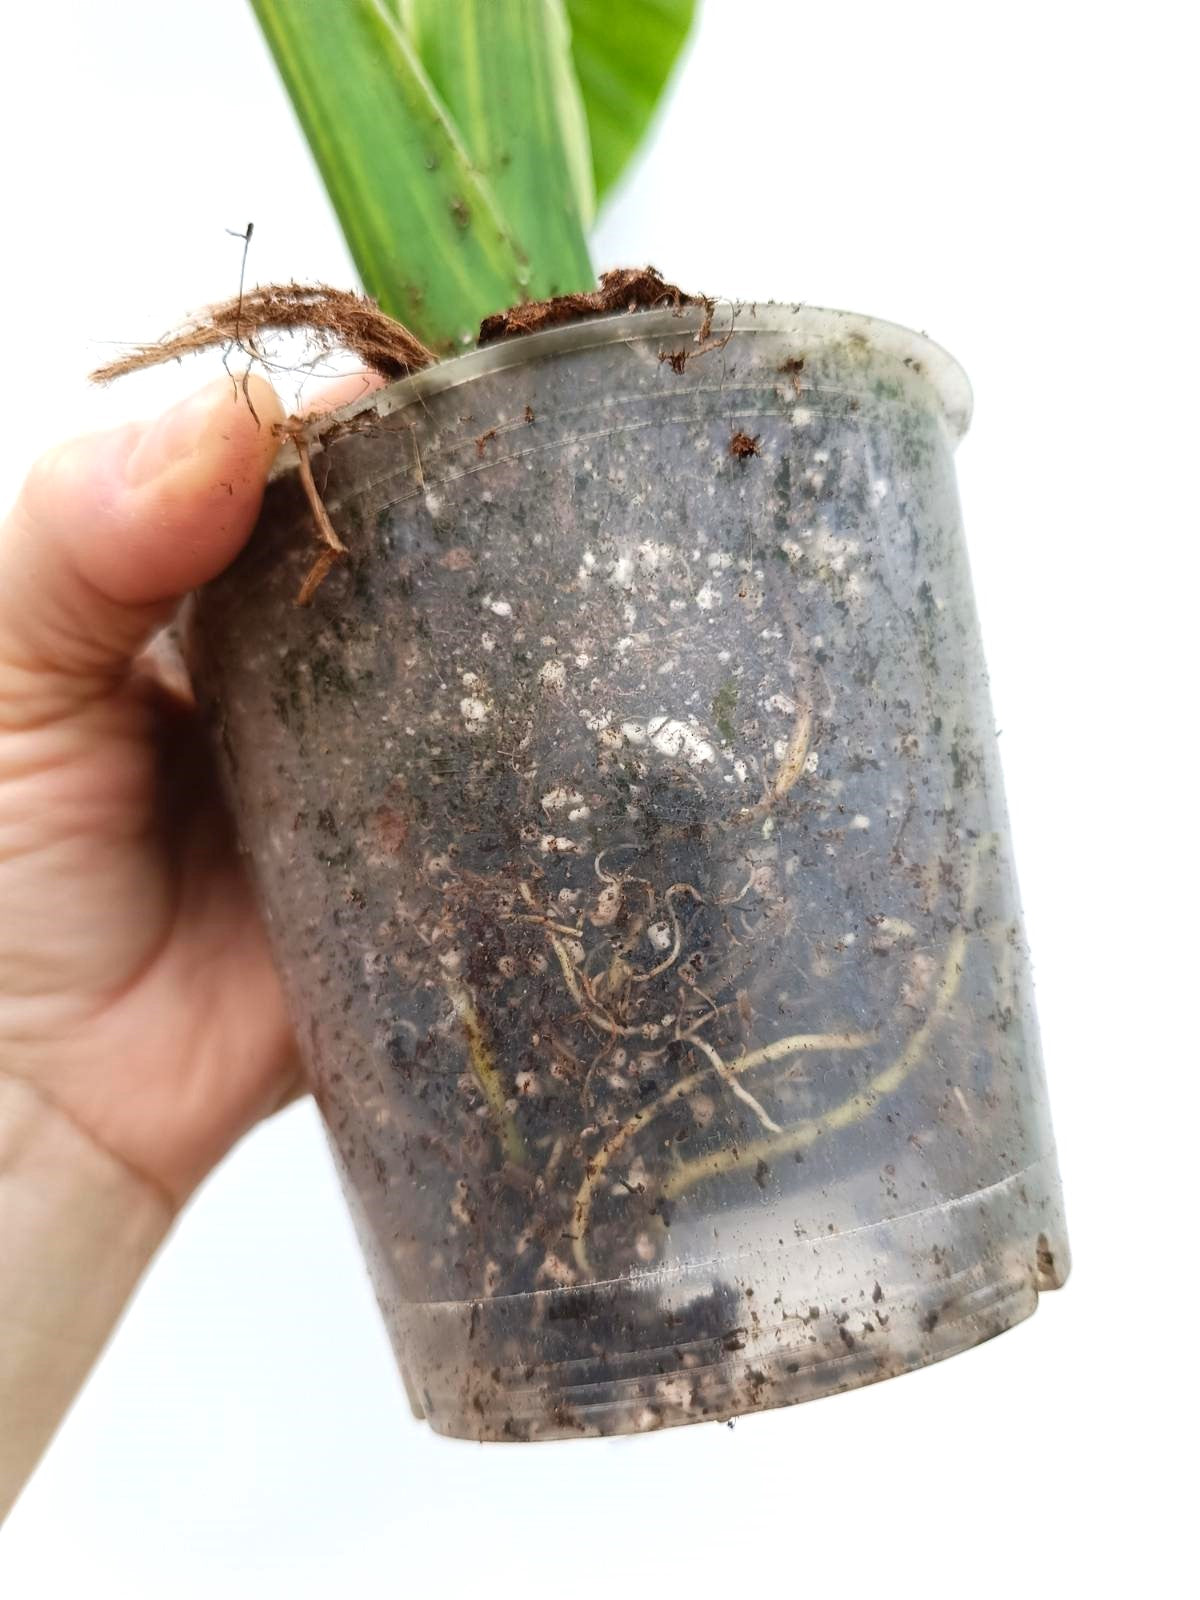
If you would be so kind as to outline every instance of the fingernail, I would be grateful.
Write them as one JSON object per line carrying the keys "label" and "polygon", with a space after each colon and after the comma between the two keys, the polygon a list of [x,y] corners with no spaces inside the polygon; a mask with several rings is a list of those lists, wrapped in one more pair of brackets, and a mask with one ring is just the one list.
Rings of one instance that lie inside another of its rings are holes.
{"label": "fingernail", "polygon": [[127,481],[135,487],[144,486],[198,452],[209,434],[216,414],[229,406],[231,386],[227,380],[216,381],[174,406],[147,427],[127,459],[125,470]]}

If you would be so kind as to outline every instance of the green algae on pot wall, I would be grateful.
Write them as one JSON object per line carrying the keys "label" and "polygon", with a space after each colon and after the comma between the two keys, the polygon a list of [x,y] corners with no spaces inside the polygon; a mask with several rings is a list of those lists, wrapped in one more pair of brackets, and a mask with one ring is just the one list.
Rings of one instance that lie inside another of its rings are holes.
{"label": "green algae on pot wall", "polygon": [[885,1377],[955,1352],[1019,1321],[1066,1273],[1067,1250],[988,697],[959,525],[951,452],[970,409],[962,373],[929,341],[869,319],[822,311],[724,307],[707,334],[700,309],[607,318],[491,347],[406,380],[346,416],[311,459],[323,500],[352,553],[303,611],[291,603],[312,555],[311,518],[294,470],[277,473],[250,549],[196,604],[190,648],[311,1071],[393,1339],[417,1403],[437,1430],[477,1438],[532,1438],[645,1429],[784,1403]]}

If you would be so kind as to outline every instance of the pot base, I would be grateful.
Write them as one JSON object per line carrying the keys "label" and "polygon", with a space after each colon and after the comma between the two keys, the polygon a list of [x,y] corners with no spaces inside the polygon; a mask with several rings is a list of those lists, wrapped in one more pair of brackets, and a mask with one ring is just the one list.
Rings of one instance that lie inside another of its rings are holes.
{"label": "pot base", "polygon": [[[417,1400],[435,1432],[482,1441],[542,1440],[637,1433],[701,1421],[714,1421],[838,1393],[926,1366],[992,1338],[1033,1314],[1041,1290],[1060,1287],[1068,1270],[1064,1225],[1054,1187],[1044,1185],[1044,1161],[976,1193],[895,1219],[824,1238],[798,1240],[772,1254],[750,1251],[663,1274],[463,1303],[384,1305],[405,1363],[426,1376]],[[557,1357],[529,1365],[503,1359],[481,1374],[478,1352],[530,1349],[530,1328]]]}

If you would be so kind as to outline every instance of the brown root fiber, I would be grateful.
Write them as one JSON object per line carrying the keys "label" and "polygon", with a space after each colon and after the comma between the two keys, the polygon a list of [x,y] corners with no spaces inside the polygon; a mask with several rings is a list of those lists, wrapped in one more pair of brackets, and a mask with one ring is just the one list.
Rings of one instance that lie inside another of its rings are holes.
{"label": "brown root fiber", "polygon": [[355,354],[369,367],[387,379],[400,378],[432,364],[436,357],[408,329],[381,311],[372,301],[359,294],[321,284],[292,283],[255,287],[236,297],[209,307],[160,342],[143,346],[91,373],[92,380],[101,383],[205,349],[231,345],[260,360],[265,359],[256,337],[267,331],[301,331],[326,349],[343,348]]}
{"label": "brown root fiber", "polygon": [[702,297],[691,295],[666,282],[657,270],[649,267],[612,270],[601,275],[600,285],[595,291],[563,295],[542,301],[521,304],[483,319],[477,342],[482,345],[504,338],[538,331],[596,315],[645,309],[667,305],[677,308],[686,305],[707,304]]}
{"label": "brown root fiber", "polygon": [[[346,349],[387,380],[398,379],[432,365],[438,358],[416,336],[363,295],[325,285],[290,283],[259,286],[207,308],[157,343],[140,346],[90,374],[98,384],[212,348],[234,349],[269,366],[258,336],[268,332],[303,332],[319,350]],[[479,343],[600,314],[660,306],[702,305],[706,311],[700,339],[704,353],[711,324],[712,302],[686,294],[650,267],[605,272],[596,291],[517,306],[485,319],[480,330]],[[313,477],[306,434],[300,419],[291,419],[282,431],[296,446],[299,479],[312,512],[318,548],[296,598],[297,606],[309,606],[332,569],[351,554],[333,526]],[[498,429],[492,427],[476,437],[476,450],[481,460]],[[321,431],[327,441],[343,424],[332,423]],[[531,406],[523,411],[526,425],[536,420]]]}
{"label": "brown root fiber", "polygon": [[323,546],[314,561],[297,595],[296,604],[302,607],[309,604],[335,564],[349,554],[347,548],[334,528],[313,479],[308,444],[299,425],[286,430],[297,452],[299,478],[312,512],[318,536]]}

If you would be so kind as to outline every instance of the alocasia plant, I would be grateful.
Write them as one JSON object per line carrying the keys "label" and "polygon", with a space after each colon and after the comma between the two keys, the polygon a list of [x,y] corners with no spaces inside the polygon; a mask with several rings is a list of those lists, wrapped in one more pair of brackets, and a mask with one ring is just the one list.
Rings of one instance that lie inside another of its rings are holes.
{"label": "alocasia plant", "polygon": [[615,184],[645,132],[692,24],[695,0],[251,0],[333,202],[366,291],[434,348],[449,352],[472,336],[482,317],[514,302],[592,288],[595,280],[585,237],[597,203]]}

